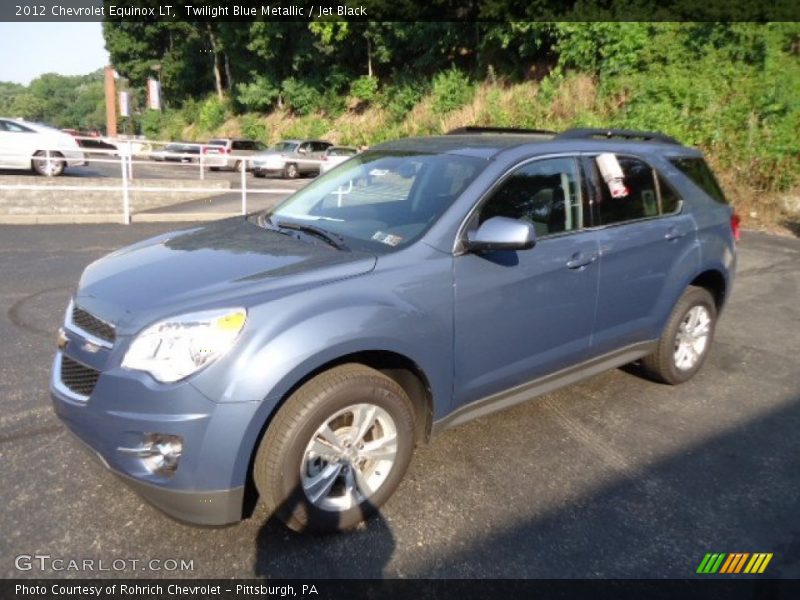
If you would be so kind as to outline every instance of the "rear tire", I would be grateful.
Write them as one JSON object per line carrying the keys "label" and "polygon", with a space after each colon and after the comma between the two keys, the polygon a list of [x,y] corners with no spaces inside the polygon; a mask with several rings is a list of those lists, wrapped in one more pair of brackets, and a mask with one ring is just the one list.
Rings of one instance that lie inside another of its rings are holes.
{"label": "rear tire", "polygon": [[413,410],[409,398],[396,382],[376,370],[357,364],[346,364],[326,371],[304,384],[284,403],[269,426],[257,450],[253,470],[254,480],[264,506],[293,530],[321,533],[347,530],[375,513],[397,488],[410,462],[415,440]]}
{"label": "rear tire", "polygon": [[57,152],[51,152],[50,159],[47,159],[47,152],[43,151],[37,151],[34,155],[35,159],[32,159],[31,165],[34,172],[42,176],[53,177],[59,176],[64,172],[65,166],[65,162],[63,159],[63,155]]}
{"label": "rear tire", "polygon": [[717,316],[717,309],[712,295],[704,288],[692,286],[685,291],[676,304],[663,331],[655,352],[643,359],[642,363],[647,374],[657,381],[673,385],[679,384],[689,380],[700,370],[708,355],[713,341]]}
{"label": "rear tire", "polygon": [[283,177],[289,179],[296,179],[299,175],[299,171],[297,165],[293,163],[289,163],[285,165],[283,172]]}

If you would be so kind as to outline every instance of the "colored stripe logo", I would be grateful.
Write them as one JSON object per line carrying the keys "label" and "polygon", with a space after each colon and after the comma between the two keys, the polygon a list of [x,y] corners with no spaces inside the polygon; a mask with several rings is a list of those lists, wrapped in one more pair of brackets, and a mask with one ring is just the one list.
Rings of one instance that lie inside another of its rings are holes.
{"label": "colored stripe logo", "polygon": [[696,571],[697,574],[759,574],[764,573],[767,566],[773,557],[773,553],[707,553],[699,565]]}

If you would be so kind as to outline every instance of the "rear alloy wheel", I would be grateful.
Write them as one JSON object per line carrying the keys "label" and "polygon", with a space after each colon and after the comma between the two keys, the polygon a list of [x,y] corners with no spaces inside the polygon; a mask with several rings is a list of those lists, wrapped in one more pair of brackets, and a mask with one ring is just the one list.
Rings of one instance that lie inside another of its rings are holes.
{"label": "rear alloy wheel", "polygon": [[297,165],[293,163],[289,163],[285,165],[283,174],[284,178],[291,179],[296,179],[299,175],[299,171]]}
{"label": "rear alloy wheel", "polygon": [[263,503],[292,529],[299,531],[326,532],[347,530],[372,515],[392,494],[400,482],[410,461],[414,444],[414,424],[411,403],[404,391],[396,382],[379,372],[362,365],[348,364],[326,371],[303,385],[283,405],[268,428],[256,454],[253,471],[255,483]]}
{"label": "rear alloy wheel", "polygon": [[49,158],[46,151],[37,151],[32,160],[32,168],[37,174],[49,177],[61,176],[65,168],[65,162],[63,159],[63,155],[57,152],[50,152]]}
{"label": "rear alloy wheel", "polygon": [[674,385],[688,380],[698,372],[708,355],[713,339],[717,316],[717,310],[713,297],[706,289],[698,287],[689,287],[678,301],[670,316],[654,353],[643,359],[643,366],[649,374],[659,381]]}

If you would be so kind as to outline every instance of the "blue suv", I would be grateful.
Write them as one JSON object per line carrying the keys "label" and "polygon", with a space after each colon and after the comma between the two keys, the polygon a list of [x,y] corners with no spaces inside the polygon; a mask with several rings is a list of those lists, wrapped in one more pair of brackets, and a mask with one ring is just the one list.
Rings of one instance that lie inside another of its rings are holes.
{"label": "blue suv", "polygon": [[718,315],[732,289],[738,221],[700,152],[659,133],[616,130],[573,129],[562,133],[465,127],[443,136],[404,139],[382,144],[341,164],[269,211],[171,232],[116,251],[86,268],[67,311],[52,369],[51,392],[56,413],[99,459],[152,503],[178,519],[201,524],[225,524],[241,519],[256,497],[294,530],[326,531],[348,529],[378,509],[398,486],[416,445],[442,430],[635,360],[656,380],[674,385],[692,378],[708,356]]}

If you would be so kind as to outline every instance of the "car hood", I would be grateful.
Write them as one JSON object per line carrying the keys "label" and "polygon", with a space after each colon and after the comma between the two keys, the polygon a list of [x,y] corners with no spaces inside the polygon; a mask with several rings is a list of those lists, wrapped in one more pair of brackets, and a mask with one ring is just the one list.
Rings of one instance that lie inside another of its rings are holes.
{"label": "car hood", "polygon": [[223,306],[246,306],[266,301],[272,297],[304,290],[325,283],[366,273],[374,269],[377,258],[370,254],[337,250],[321,242],[312,241],[302,233],[297,237],[258,227],[251,219],[236,217],[202,226],[164,234],[116,251],[93,263],[83,273],[75,301],[84,308],[116,326],[119,333],[134,332],[156,319],[191,310]]}

